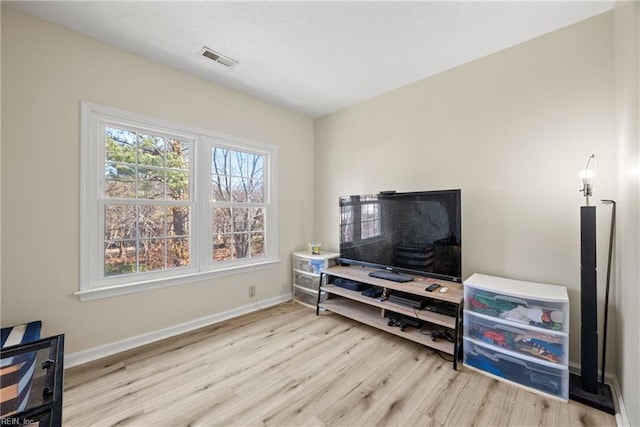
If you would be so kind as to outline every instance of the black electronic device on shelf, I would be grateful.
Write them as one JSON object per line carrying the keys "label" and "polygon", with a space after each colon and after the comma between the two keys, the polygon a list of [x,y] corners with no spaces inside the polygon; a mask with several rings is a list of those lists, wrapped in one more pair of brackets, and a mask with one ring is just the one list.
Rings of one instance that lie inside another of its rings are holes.
{"label": "black electronic device on shelf", "polygon": [[369,273],[369,277],[379,278],[396,282],[400,283],[404,283],[412,281],[414,277],[387,270],[377,270]]}
{"label": "black electronic device on shelf", "polygon": [[390,326],[395,326],[400,327],[401,331],[403,331],[409,326],[416,328],[421,328],[421,322],[417,319],[406,316],[401,315],[393,312],[388,312],[386,316],[389,319],[387,325]]}
{"label": "black electronic device on shelf", "polygon": [[382,289],[373,287],[374,288],[369,288],[362,291],[362,295],[372,298],[382,298],[383,296],[383,291]]}
{"label": "black electronic device on shelf", "polygon": [[408,307],[414,309],[420,309],[424,308],[427,303],[425,299],[413,294],[406,293],[394,291],[388,296],[388,301],[396,304]]}
{"label": "black electronic device on shelf", "polygon": [[333,282],[334,285],[347,289],[355,291],[362,291],[367,289],[371,286],[357,281],[341,278],[335,278]]}
{"label": "black electronic device on shelf", "polygon": [[[388,191],[373,195],[356,195],[340,197],[340,264],[345,265],[356,265],[380,269],[380,272],[402,273],[413,276],[417,275],[461,283],[462,274],[461,251],[462,247],[461,224],[461,189],[411,192],[398,192]],[[392,275],[387,280],[404,279],[404,275]]]}
{"label": "black electronic device on shelf", "polygon": [[456,316],[457,312],[457,308],[455,304],[452,304],[444,301],[434,300],[429,300],[423,307],[424,310],[432,311],[433,312],[450,316]]}
{"label": "black electronic device on shelf", "polygon": [[433,330],[431,333],[431,338],[434,342],[438,340],[439,339],[445,339],[450,342],[453,343],[455,338],[451,332],[447,330]]}

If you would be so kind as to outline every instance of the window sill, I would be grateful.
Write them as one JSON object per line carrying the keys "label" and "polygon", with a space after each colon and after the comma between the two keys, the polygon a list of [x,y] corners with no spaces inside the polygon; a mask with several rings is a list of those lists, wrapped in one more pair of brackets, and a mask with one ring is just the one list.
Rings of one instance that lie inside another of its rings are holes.
{"label": "window sill", "polygon": [[246,266],[240,266],[212,271],[202,272],[187,274],[175,277],[151,280],[112,286],[77,291],[73,294],[78,297],[81,302],[84,302],[135,293],[167,287],[181,285],[209,279],[271,268],[280,263],[280,260],[272,260]]}

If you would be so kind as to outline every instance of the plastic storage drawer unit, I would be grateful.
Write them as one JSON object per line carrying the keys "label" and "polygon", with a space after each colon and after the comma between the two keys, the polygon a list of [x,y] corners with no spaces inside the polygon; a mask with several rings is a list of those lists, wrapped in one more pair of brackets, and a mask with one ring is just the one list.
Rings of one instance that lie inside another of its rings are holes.
{"label": "plastic storage drawer unit", "polygon": [[568,401],[569,303],[566,287],[561,286],[521,281],[479,274],[474,274],[464,281],[464,318],[463,322],[464,344],[463,348],[465,365],[529,390]]}
{"label": "plastic storage drawer unit", "polygon": [[543,362],[536,362],[530,359],[509,354],[464,338],[464,346],[465,350],[464,359],[465,366],[475,368],[491,375],[515,384],[523,386],[532,390],[556,397],[563,400],[567,400],[569,375],[569,370]]}
{"label": "plastic storage drawer unit", "polygon": [[464,324],[464,335],[476,341],[492,344],[497,347],[556,364],[568,365],[568,334],[561,332],[554,332],[543,329],[508,322],[501,319],[492,318],[479,314],[467,312]]}
{"label": "plastic storage drawer unit", "polygon": [[321,272],[325,269],[337,265],[339,253],[323,252],[319,254],[312,254],[308,252],[301,251],[293,253],[292,257],[293,273],[293,290],[292,294],[294,299],[301,303],[309,306],[315,308],[317,303],[317,295],[320,285]]}

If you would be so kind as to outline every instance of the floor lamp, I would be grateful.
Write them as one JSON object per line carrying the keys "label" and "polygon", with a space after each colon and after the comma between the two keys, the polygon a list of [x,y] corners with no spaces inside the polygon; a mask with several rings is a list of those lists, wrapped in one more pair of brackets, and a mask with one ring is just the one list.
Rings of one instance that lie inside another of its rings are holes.
{"label": "floor lamp", "polygon": [[598,338],[597,315],[597,277],[596,242],[596,206],[589,206],[589,199],[592,195],[595,175],[595,157],[592,153],[588,160],[586,167],[580,174],[583,185],[582,191],[586,201],[585,206],[581,206],[580,213],[581,271],[581,375],[571,374],[569,395],[571,399],[615,415],[615,411],[610,386],[598,381]]}

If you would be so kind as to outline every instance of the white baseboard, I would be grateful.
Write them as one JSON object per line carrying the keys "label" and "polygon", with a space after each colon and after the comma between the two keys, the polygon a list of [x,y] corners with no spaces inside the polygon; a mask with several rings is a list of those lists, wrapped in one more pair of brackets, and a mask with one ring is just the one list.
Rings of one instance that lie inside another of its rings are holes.
{"label": "white baseboard", "polygon": [[[621,390],[616,376],[610,373],[605,371],[605,383],[609,385],[614,399],[614,404],[616,411],[615,418],[617,426],[622,427],[629,427],[630,425]],[[569,362],[569,372],[579,375],[581,371],[581,367],[579,363]],[[598,374],[598,378],[600,378],[601,372],[599,369]]]}
{"label": "white baseboard", "polygon": [[274,306],[292,299],[292,294],[289,293],[262,301],[240,307],[220,313],[214,314],[159,330],[144,334],[70,354],[65,355],[64,363],[65,369],[73,367],[128,350],[200,328],[226,320],[266,308]]}
{"label": "white baseboard", "polygon": [[[615,416],[617,426],[624,427],[628,427],[631,425],[629,420],[622,396],[621,390],[616,376],[612,376],[611,383],[611,387],[612,393],[617,403],[617,408]],[[609,380],[606,372],[605,374],[605,379]]]}

